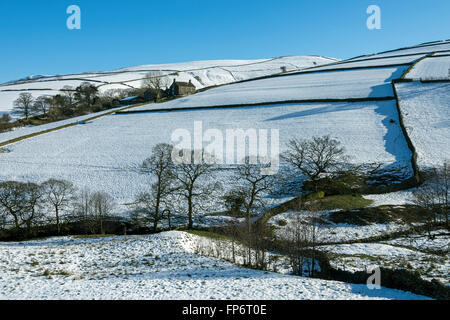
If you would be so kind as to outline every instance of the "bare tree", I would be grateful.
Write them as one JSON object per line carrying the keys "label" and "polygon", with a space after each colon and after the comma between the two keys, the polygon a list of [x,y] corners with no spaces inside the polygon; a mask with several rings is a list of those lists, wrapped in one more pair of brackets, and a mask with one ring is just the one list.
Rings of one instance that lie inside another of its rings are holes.
{"label": "bare tree", "polygon": [[17,115],[25,117],[27,121],[31,115],[32,111],[32,106],[34,101],[33,96],[29,93],[20,93],[19,98],[14,101],[14,104],[13,113]]}
{"label": "bare tree", "polygon": [[295,219],[292,223],[288,228],[289,240],[286,246],[286,250],[289,254],[292,270],[294,275],[303,276],[303,268],[306,261],[305,252],[304,252],[308,245],[308,226],[302,218],[302,212],[298,210],[295,214]]}
{"label": "bare tree", "polygon": [[66,100],[68,105],[72,106],[75,102],[75,89],[71,86],[65,86],[60,90],[62,93]]}
{"label": "bare tree", "polygon": [[96,192],[91,196],[91,200],[93,211],[93,217],[97,223],[100,234],[105,234],[104,223],[107,218],[111,215],[115,207],[115,202],[113,198],[108,194],[104,192]]}
{"label": "bare tree", "polygon": [[159,221],[163,218],[161,214],[167,207],[167,197],[174,192],[174,184],[176,176],[175,171],[175,167],[172,161],[171,155],[172,157],[173,146],[166,144],[158,144],[153,148],[151,156],[143,162],[139,169],[139,172],[150,176],[153,182],[150,187],[150,191],[148,192],[141,193],[136,200],[135,204],[138,210],[144,210],[147,214],[153,224],[154,231],[157,231]]}
{"label": "bare tree", "polygon": [[0,207],[4,214],[9,215],[13,221],[15,228],[17,232],[22,232],[25,226],[25,236],[28,237],[31,235],[32,227],[38,222],[42,215],[40,204],[40,201],[43,195],[42,193],[42,189],[38,184],[15,182],[12,181],[8,182],[4,182],[0,184]]}
{"label": "bare tree", "polygon": [[85,110],[87,110],[92,107],[95,103],[95,102],[98,97],[98,89],[96,86],[89,82],[83,82],[82,84],[75,89],[74,97],[77,105],[81,108]]}
{"label": "bare tree", "polygon": [[236,170],[236,175],[234,176],[234,180],[237,186],[235,190],[231,191],[231,195],[238,203],[241,202],[245,212],[246,221],[248,232],[251,232],[251,215],[257,210],[266,208],[269,198],[271,192],[273,192],[276,186],[280,181],[277,180],[281,177],[274,175],[264,175],[261,173],[264,165],[255,163],[257,162],[248,157],[243,162],[243,164],[239,165]]}
{"label": "bare tree", "polygon": [[320,178],[322,174],[332,173],[340,169],[343,164],[348,161],[348,157],[345,154],[345,149],[342,147],[340,142],[328,136],[324,136],[322,137],[314,137],[310,140],[300,140],[296,138],[290,140],[288,144],[288,151],[282,155],[283,159],[309,178],[317,189],[317,182]]}
{"label": "bare tree", "polygon": [[32,113],[37,115],[41,115],[45,117],[47,117],[50,109],[52,105],[52,98],[47,96],[39,96],[34,102],[32,108]]}
{"label": "bare tree", "polygon": [[160,99],[162,95],[162,91],[169,85],[169,81],[166,75],[165,75],[160,71],[151,71],[146,74],[146,76],[142,82],[142,88],[146,90],[149,90],[153,92],[156,98],[156,100]]}
{"label": "bare tree", "polygon": [[218,186],[217,184],[208,184],[200,179],[214,172],[212,162],[206,159],[211,159],[211,155],[205,153],[205,152],[186,150],[174,150],[174,152],[182,152],[183,154],[190,153],[191,155],[191,160],[197,158],[198,153],[201,155],[201,159],[196,159],[198,161],[185,161],[176,164],[176,178],[178,186],[177,189],[177,193],[187,202],[188,222],[188,229],[193,229],[193,216],[198,207],[201,207],[201,201],[208,197]]}
{"label": "bare tree", "polygon": [[61,213],[68,209],[71,203],[74,199],[75,188],[72,183],[67,181],[51,179],[43,183],[42,188],[43,186],[45,200],[53,207],[55,214],[58,235],[61,231]]}
{"label": "bare tree", "polygon": [[317,201],[313,200],[305,204],[305,208],[309,214],[309,219],[306,231],[308,244],[311,251],[310,277],[315,277],[316,257],[316,249],[318,245],[323,241],[323,230],[319,226],[319,219],[321,211],[321,204]]}
{"label": "bare tree", "polygon": [[88,232],[95,233],[95,225],[91,217],[93,209],[92,208],[92,194],[90,190],[85,188],[79,192],[79,193],[76,197],[74,205],[75,213],[80,221],[83,223],[84,230],[87,235]]}
{"label": "bare tree", "polygon": [[11,118],[9,114],[3,114],[0,118],[0,132],[3,132],[11,129],[11,128],[15,125],[11,123]]}
{"label": "bare tree", "polygon": [[427,180],[423,185],[413,192],[414,203],[428,211],[430,214],[430,222],[437,223],[440,218],[444,219],[448,228],[449,226],[449,207],[450,167],[448,162],[446,162],[441,166],[431,171]]}

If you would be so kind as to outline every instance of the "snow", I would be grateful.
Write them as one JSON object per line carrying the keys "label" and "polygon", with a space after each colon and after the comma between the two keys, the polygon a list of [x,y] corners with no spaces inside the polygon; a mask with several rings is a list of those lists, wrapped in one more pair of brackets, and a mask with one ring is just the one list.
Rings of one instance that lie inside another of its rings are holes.
{"label": "snow", "polygon": [[344,68],[352,68],[371,67],[384,66],[405,64],[412,63],[417,60],[425,56],[425,54],[415,54],[417,55],[404,56],[388,58],[372,58],[372,60],[356,61],[351,60],[341,61],[334,64],[311,68],[304,71],[306,72],[311,71],[330,70]]}
{"label": "snow", "polygon": [[105,300],[142,299],[196,300],[200,299],[269,300],[288,299],[295,300],[318,299],[390,299],[415,300],[428,298],[410,293],[391,289],[370,290],[364,285],[356,285],[339,282],[305,278],[241,268],[221,260],[200,256],[192,253],[197,237],[181,232],[174,231],[151,236],[132,236],[97,239],[52,238],[47,240],[18,243],[0,243],[0,299],[22,299],[87,299]]}
{"label": "snow", "polygon": [[[220,85],[247,79],[281,73],[281,67],[285,67],[287,72],[334,62],[338,60],[329,58],[313,56],[293,56],[268,59],[250,60],[236,60],[198,61],[181,63],[154,65],[145,65],[108,71],[52,76],[45,76],[7,83],[0,85],[0,112],[12,111],[13,102],[18,97],[22,90],[39,89],[39,90],[28,91],[36,97],[42,95],[56,95],[65,86],[77,87],[83,82],[88,81],[98,87],[101,93],[111,89],[128,89],[132,87],[139,88],[142,84],[142,80],[149,71],[159,71],[167,76],[167,81],[171,82],[175,78],[179,81],[187,82],[191,80],[198,89],[210,86]],[[17,90],[15,91],[3,91],[5,90]]]}
{"label": "snow", "polygon": [[385,170],[398,169],[398,173],[407,177],[413,175],[410,163],[411,153],[407,146],[400,127],[394,101],[379,101],[381,102],[310,104],[293,104],[225,109],[195,110],[104,116],[85,125],[79,125],[27,139],[7,146],[9,152],[0,154],[0,180],[41,181],[51,178],[67,179],[80,188],[94,186],[100,191],[108,192],[121,202],[127,203],[148,185],[147,177],[141,176],[129,169],[131,165],[139,164],[150,155],[153,146],[159,143],[172,143],[171,136],[174,130],[181,128],[194,132],[194,121],[203,121],[203,131],[215,127],[223,132],[227,129],[239,128],[244,129],[279,129],[280,143],[280,152],[284,150],[286,143],[293,137],[307,138],[329,134],[342,142],[353,163],[383,162]]}
{"label": "snow", "polygon": [[356,243],[352,244],[342,244],[329,246],[325,246],[319,247],[325,251],[332,252],[337,254],[354,255],[366,255],[374,257],[379,256],[385,256],[394,258],[399,257],[404,257],[410,255],[415,255],[417,252],[409,249],[383,244],[375,243]]}
{"label": "snow", "polygon": [[409,247],[413,248],[417,250],[433,250],[450,252],[450,233],[444,229],[439,230],[431,231],[430,234],[435,237],[431,240],[428,233],[421,235],[411,235],[408,237],[403,237],[388,241],[384,242],[393,245]]}
{"label": "snow", "polygon": [[450,56],[439,56],[437,57],[431,57],[424,59],[415,65],[413,69],[409,71],[405,78],[409,79],[418,80],[450,80]]}
{"label": "snow", "polygon": [[65,120],[59,121],[37,126],[27,126],[15,129],[11,131],[0,133],[0,143],[1,143],[20,137],[40,132],[66,125],[82,121],[98,116],[108,113],[118,111],[125,107],[118,107],[120,108],[115,108],[99,112],[77,117],[71,118]]}
{"label": "snow", "polygon": [[[430,281],[434,278],[445,284],[450,284],[449,272],[450,268],[450,260],[448,255],[439,255],[429,254],[418,251],[413,248],[407,248],[395,245],[395,241],[391,241],[390,244],[382,243],[364,243],[342,244],[327,246],[320,246],[320,250],[335,254],[331,261],[331,265],[336,268],[354,272],[367,270],[372,266],[377,266],[392,269],[400,268],[402,269],[419,271],[423,279]],[[429,239],[427,243],[433,243]],[[381,273],[381,280],[384,278]]]}
{"label": "snow", "polygon": [[[407,226],[395,223],[377,224],[376,223],[364,226],[347,224],[348,223],[335,223],[327,219],[327,217],[330,212],[323,212],[319,218],[328,224],[317,224],[318,229],[317,242],[328,243],[343,242],[351,240],[360,240],[380,236],[394,232],[408,229]],[[304,211],[302,212],[288,211],[270,218],[268,224],[276,227],[275,233],[277,237],[289,240],[294,231],[299,216],[301,221],[307,221],[311,219],[311,214]],[[285,226],[280,226],[279,221],[287,222]]]}
{"label": "snow", "polygon": [[407,204],[412,204],[412,189],[404,190],[396,192],[382,194],[364,195],[364,199],[373,200],[372,207],[376,207],[386,205],[397,205],[399,206]]}
{"label": "snow", "polygon": [[333,99],[368,98],[393,97],[391,81],[401,76],[408,67],[386,68],[344,71],[322,72],[310,74],[301,74],[289,75],[228,85],[157,105],[146,105],[138,107],[132,110],[141,110],[167,108],[191,108],[203,106],[238,105],[299,100],[307,100],[316,99],[320,100]]}
{"label": "snow", "polygon": [[399,100],[400,107],[408,134],[412,141],[418,153],[418,165],[423,169],[440,165],[450,158],[450,83],[426,83],[415,82],[411,83],[400,83],[396,84]]}
{"label": "snow", "polygon": [[349,60],[356,61],[361,60],[369,58],[379,58],[392,57],[402,55],[426,54],[428,54],[435,52],[446,51],[450,50],[450,41],[440,41],[442,42],[437,42],[433,44],[422,45],[411,47],[400,49],[384,52],[376,54],[363,56],[355,58]]}

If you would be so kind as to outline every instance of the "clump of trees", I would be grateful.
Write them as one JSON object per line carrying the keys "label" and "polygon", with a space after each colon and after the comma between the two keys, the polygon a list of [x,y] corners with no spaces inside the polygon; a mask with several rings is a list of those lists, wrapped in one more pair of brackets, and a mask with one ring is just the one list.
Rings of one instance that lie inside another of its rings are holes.
{"label": "clump of trees", "polygon": [[142,82],[142,86],[141,87],[147,97],[157,101],[165,96],[165,91],[170,84],[169,80],[165,74],[160,71],[149,71],[146,75]]}
{"label": "clump of trees", "polygon": [[174,150],[172,145],[164,144],[159,144],[153,148],[152,155],[147,159],[138,167],[138,171],[142,174],[148,175],[150,180],[149,191],[140,193],[133,204],[136,212],[146,212],[149,221],[153,222],[153,230],[157,232],[158,223],[164,218],[162,214],[164,211],[169,212],[174,209],[185,210],[188,217],[188,221],[187,225],[188,229],[192,229],[194,224],[194,216],[201,210],[205,208],[206,199],[215,191],[220,188],[220,184],[216,183],[208,183],[203,178],[213,173],[213,167],[207,159],[211,157],[207,154],[201,151],[202,159],[200,162],[195,162],[174,164],[172,160],[172,156],[174,152],[179,152],[190,153],[193,158],[200,151],[182,150]]}
{"label": "clump of trees", "polygon": [[3,114],[0,118],[0,132],[2,132],[11,130],[14,126],[15,125],[11,122],[11,118],[9,114]]}
{"label": "clump of trees", "polygon": [[86,233],[105,233],[104,223],[112,213],[115,205],[114,199],[110,195],[100,192],[92,192],[85,190],[78,192],[71,182],[61,180],[51,179],[41,184],[26,182],[8,181],[0,183],[0,232],[15,238],[30,238],[39,233],[40,229],[54,226],[54,234],[62,234],[68,224],[74,225],[76,229],[84,229]]}
{"label": "clump of trees", "polygon": [[68,118],[87,114],[113,108],[119,105],[121,99],[129,95],[128,90],[112,89],[108,90],[102,93],[99,92],[98,87],[89,82],[84,82],[76,88],[69,86],[65,86],[60,90],[60,94],[53,96],[45,95],[34,98],[32,94],[27,92],[21,93],[18,98],[14,102],[13,114],[21,118],[21,121],[27,123],[31,120],[50,121],[64,120]]}

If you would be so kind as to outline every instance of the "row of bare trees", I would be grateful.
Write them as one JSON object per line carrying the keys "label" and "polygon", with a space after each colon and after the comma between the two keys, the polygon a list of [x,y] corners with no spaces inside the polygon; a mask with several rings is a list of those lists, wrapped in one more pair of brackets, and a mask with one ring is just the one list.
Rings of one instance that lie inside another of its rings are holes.
{"label": "row of bare trees", "polygon": [[33,231],[36,227],[48,225],[55,225],[57,234],[60,234],[64,225],[69,222],[83,222],[86,232],[93,233],[104,233],[103,222],[107,217],[111,215],[115,205],[114,199],[108,194],[101,192],[92,192],[86,189],[78,192],[71,182],[61,180],[51,179],[41,184],[29,183],[10,181],[0,183],[0,229],[7,230],[10,225],[15,234],[25,237],[29,237],[33,235]]}
{"label": "row of bare trees", "polygon": [[[151,182],[147,191],[139,195],[133,204],[135,210],[144,213],[151,220],[156,231],[159,223],[163,217],[162,212],[168,210],[175,210],[172,204],[182,202],[188,217],[188,228],[192,230],[195,214],[206,210],[211,196],[223,190],[221,183],[214,181],[214,171],[221,169],[211,164],[212,156],[201,150],[192,151],[176,150],[170,144],[159,144],[153,148],[152,155],[140,165],[135,167],[134,170],[149,176]],[[220,197],[220,202],[217,198],[212,202],[219,203],[226,208],[231,215],[242,216],[246,219],[247,233],[251,232],[253,214],[265,211],[273,200],[269,197],[281,189],[286,180],[284,174],[268,175],[263,174],[263,165],[248,156],[242,163],[236,167],[226,183],[230,186],[227,192]],[[315,183],[324,175],[333,173],[342,169],[348,159],[343,148],[337,140],[325,136],[306,140],[292,139],[288,145],[288,151],[283,155],[283,159],[292,165],[288,176],[303,174]],[[179,156],[191,152],[189,159],[194,159],[200,155],[200,161],[191,161],[174,164],[172,160],[173,152],[179,152]]]}

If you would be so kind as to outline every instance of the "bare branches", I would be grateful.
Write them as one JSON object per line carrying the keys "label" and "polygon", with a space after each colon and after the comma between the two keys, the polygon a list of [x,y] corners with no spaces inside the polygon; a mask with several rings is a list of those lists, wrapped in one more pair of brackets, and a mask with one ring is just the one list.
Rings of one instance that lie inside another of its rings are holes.
{"label": "bare branches", "polygon": [[75,188],[71,182],[66,181],[62,180],[51,179],[45,182],[44,182],[42,186],[44,194],[44,199],[54,208],[57,228],[58,235],[61,231],[61,212],[67,210],[74,199]]}
{"label": "bare branches", "polygon": [[19,98],[14,101],[14,104],[13,113],[17,115],[25,117],[26,120],[28,120],[32,113],[32,107],[34,100],[33,96],[29,93],[20,93]]}
{"label": "bare branches", "polygon": [[[216,189],[219,188],[219,184],[202,184],[200,179],[213,172],[213,165],[206,159],[211,159],[211,155],[207,154],[203,151],[199,151],[183,150],[184,151],[175,150],[176,152],[191,153],[191,159],[197,159],[194,161],[177,163],[176,168],[176,178],[178,186],[177,191],[180,196],[187,202],[188,222],[188,228],[193,229],[193,216],[198,206],[202,204],[200,200],[205,200],[206,197]],[[201,154],[201,159],[197,156]]]}
{"label": "bare branches", "polygon": [[138,196],[134,205],[137,211],[145,211],[153,225],[154,231],[157,231],[159,221],[162,219],[161,212],[168,207],[168,198],[175,190],[174,184],[176,177],[175,167],[171,158],[173,147],[167,144],[158,144],[153,149],[152,155],[144,161],[139,168],[139,172],[150,176],[154,181],[150,186],[150,190],[147,192],[143,192]]}
{"label": "bare branches", "polygon": [[157,100],[160,99],[162,95],[162,91],[166,89],[166,88],[169,84],[169,81],[167,77],[160,71],[151,71],[146,74],[146,78],[142,81],[142,87],[143,89],[152,91]]}
{"label": "bare branches", "polygon": [[303,174],[307,176],[315,185],[322,174],[332,173],[338,170],[347,162],[348,158],[345,154],[345,149],[342,147],[340,142],[328,136],[324,136],[322,137],[314,137],[310,140],[300,140],[296,138],[292,139],[288,144],[288,150],[282,157],[284,160],[292,165]]}
{"label": "bare branches", "polygon": [[429,175],[428,179],[423,185],[413,192],[414,203],[428,211],[430,214],[430,220],[436,224],[440,218],[445,220],[447,226],[449,226],[449,200],[450,178],[450,166],[448,162],[445,162],[442,166],[433,169]]}

